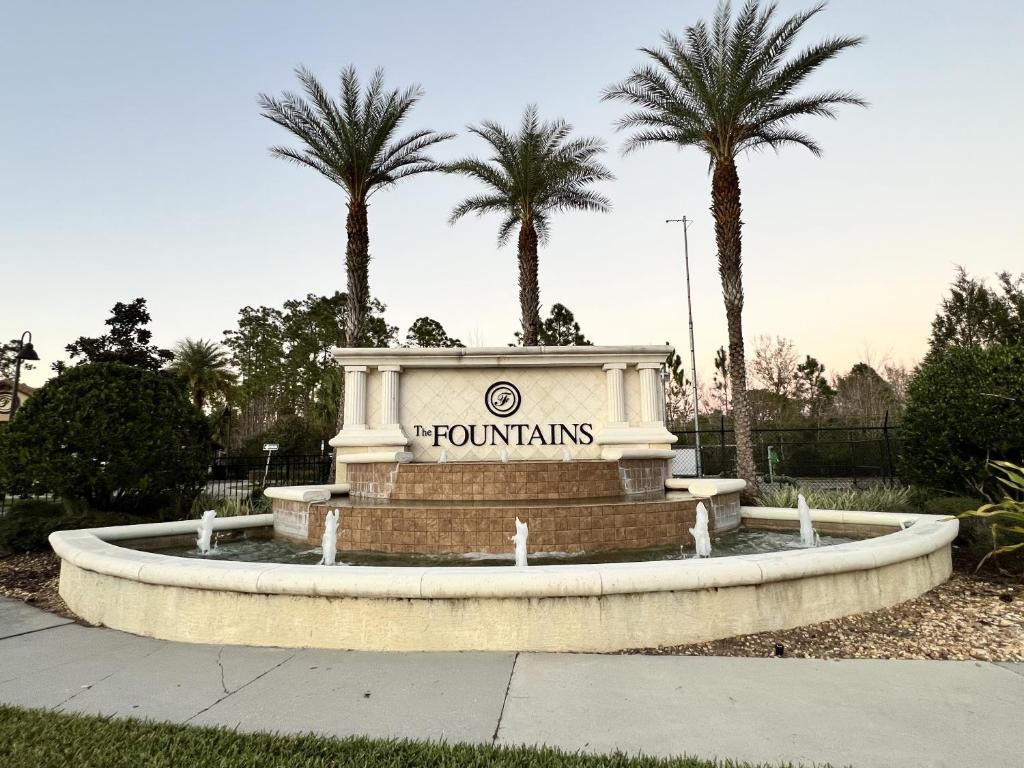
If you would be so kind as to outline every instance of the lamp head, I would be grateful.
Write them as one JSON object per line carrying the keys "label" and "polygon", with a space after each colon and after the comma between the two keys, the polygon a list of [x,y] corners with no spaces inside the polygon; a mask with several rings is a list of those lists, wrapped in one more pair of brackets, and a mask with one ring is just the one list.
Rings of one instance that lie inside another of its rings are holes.
{"label": "lamp head", "polygon": [[40,360],[38,353],[35,350],[31,341],[24,343],[16,356],[16,359],[28,361],[36,361]]}

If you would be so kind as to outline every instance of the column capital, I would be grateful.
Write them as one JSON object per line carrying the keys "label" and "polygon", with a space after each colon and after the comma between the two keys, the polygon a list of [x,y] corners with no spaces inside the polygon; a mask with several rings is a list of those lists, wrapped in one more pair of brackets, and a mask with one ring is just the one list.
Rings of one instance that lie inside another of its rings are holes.
{"label": "column capital", "polygon": [[380,372],[402,372],[402,366],[398,365],[379,365],[376,369]]}
{"label": "column capital", "polygon": [[613,370],[624,370],[627,368],[627,364],[623,363],[607,363],[602,366],[602,370],[606,371]]}
{"label": "column capital", "polygon": [[346,365],[343,370],[347,373],[368,373],[368,366],[362,365]]}
{"label": "column capital", "polygon": [[642,363],[636,364],[637,370],[659,370],[663,367],[663,363],[655,363],[646,362]]}

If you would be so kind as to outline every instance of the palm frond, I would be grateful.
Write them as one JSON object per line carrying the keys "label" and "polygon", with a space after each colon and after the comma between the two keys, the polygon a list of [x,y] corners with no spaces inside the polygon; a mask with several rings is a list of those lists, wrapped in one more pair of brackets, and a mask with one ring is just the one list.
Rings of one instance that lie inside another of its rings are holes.
{"label": "palm frond", "polygon": [[835,108],[844,105],[867,106],[863,99],[848,91],[833,91],[812,95],[795,94],[798,88],[824,63],[864,41],[860,36],[833,36],[788,58],[794,40],[808,22],[824,9],[823,3],[776,22],[776,3],[747,0],[735,15],[729,2],[720,3],[710,24],[700,21],[685,29],[681,36],[663,32],[660,48],[640,48],[648,61],[633,69],[626,79],[604,90],[603,99],[623,102],[635,108],[618,119],[615,129],[630,132],[623,148],[624,155],[653,143],[674,143],[680,146],[698,145],[708,153],[712,163],[733,158],[743,150],[795,143],[819,153],[821,148],[807,135],[788,127],[793,119],[809,116],[835,117]]}
{"label": "palm frond", "polygon": [[332,99],[317,78],[305,67],[297,67],[296,74],[306,96],[286,91],[279,98],[261,94],[258,100],[263,116],[292,133],[302,143],[300,148],[276,146],[271,149],[272,155],[314,169],[346,190],[349,196],[363,201],[376,190],[412,175],[440,169],[426,152],[432,146],[452,138],[453,134],[421,129],[403,137],[396,136],[398,129],[422,95],[422,89],[415,85],[402,90],[385,89],[383,69],[376,70],[364,88],[354,67],[348,66],[340,74],[340,88],[337,100]]}
{"label": "palm frond", "polygon": [[467,198],[454,208],[449,221],[454,222],[471,212],[479,214],[500,210],[505,213],[499,228],[499,243],[506,243],[516,225],[531,223],[541,241],[547,237],[549,212],[575,210],[607,210],[610,204],[606,198],[589,190],[590,185],[613,178],[610,171],[598,161],[598,156],[605,151],[605,144],[595,137],[572,137],[572,126],[562,119],[542,121],[536,105],[525,108],[517,133],[512,133],[493,121],[485,121],[467,129],[490,145],[491,156],[486,160],[471,156],[445,164],[444,169],[450,173],[468,176],[488,187],[486,195]]}

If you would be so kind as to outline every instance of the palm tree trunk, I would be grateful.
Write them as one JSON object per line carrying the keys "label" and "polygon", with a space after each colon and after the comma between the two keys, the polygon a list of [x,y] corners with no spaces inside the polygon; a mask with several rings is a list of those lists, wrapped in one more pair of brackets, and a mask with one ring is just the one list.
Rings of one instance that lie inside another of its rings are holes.
{"label": "palm tree trunk", "polygon": [[538,246],[538,235],[531,221],[524,221],[520,228],[518,243],[519,279],[520,298],[524,346],[537,346],[540,324],[539,307]]}
{"label": "palm tree trunk", "polygon": [[726,310],[729,345],[728,369],[732,393],[732,410],[736,442],[737,474],[748,483],[747,493],[756,496],[759,492],[755,471],[751,431],[751,420],[746,385],[746,373],[742,318],[744,297],[742,281],[741,192],[735,162],[730,158],[715,163],[712,182],[712,204],[720,273]]}
{"label": "palm tree trunk", "polygon": [[369,285],[368,281],[369,245],[367,206],[365,200],[352,197],[349,202],[346,224],[347,234],[346,264],[347,280],[346,333],[346,346],[351,347],[363,347],[366,319],[369,303]]}

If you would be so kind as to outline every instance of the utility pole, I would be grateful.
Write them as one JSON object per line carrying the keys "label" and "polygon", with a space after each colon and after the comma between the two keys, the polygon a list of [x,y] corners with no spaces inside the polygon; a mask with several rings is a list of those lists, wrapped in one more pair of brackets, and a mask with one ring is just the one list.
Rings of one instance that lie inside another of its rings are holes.
{"label": "utility pole", "polygon": [[684,256],[690,349],[691,363],[691,372],[693,391],[694,423],[697,475],[702,477],[701,445],[699,423],[699,406],[695,354],[694,329],[692,307],[688,247],[688,228],[693,222],[684,216],[679,219],[668,219],[665,223],[679,223],[683,224],[684,240]]}

